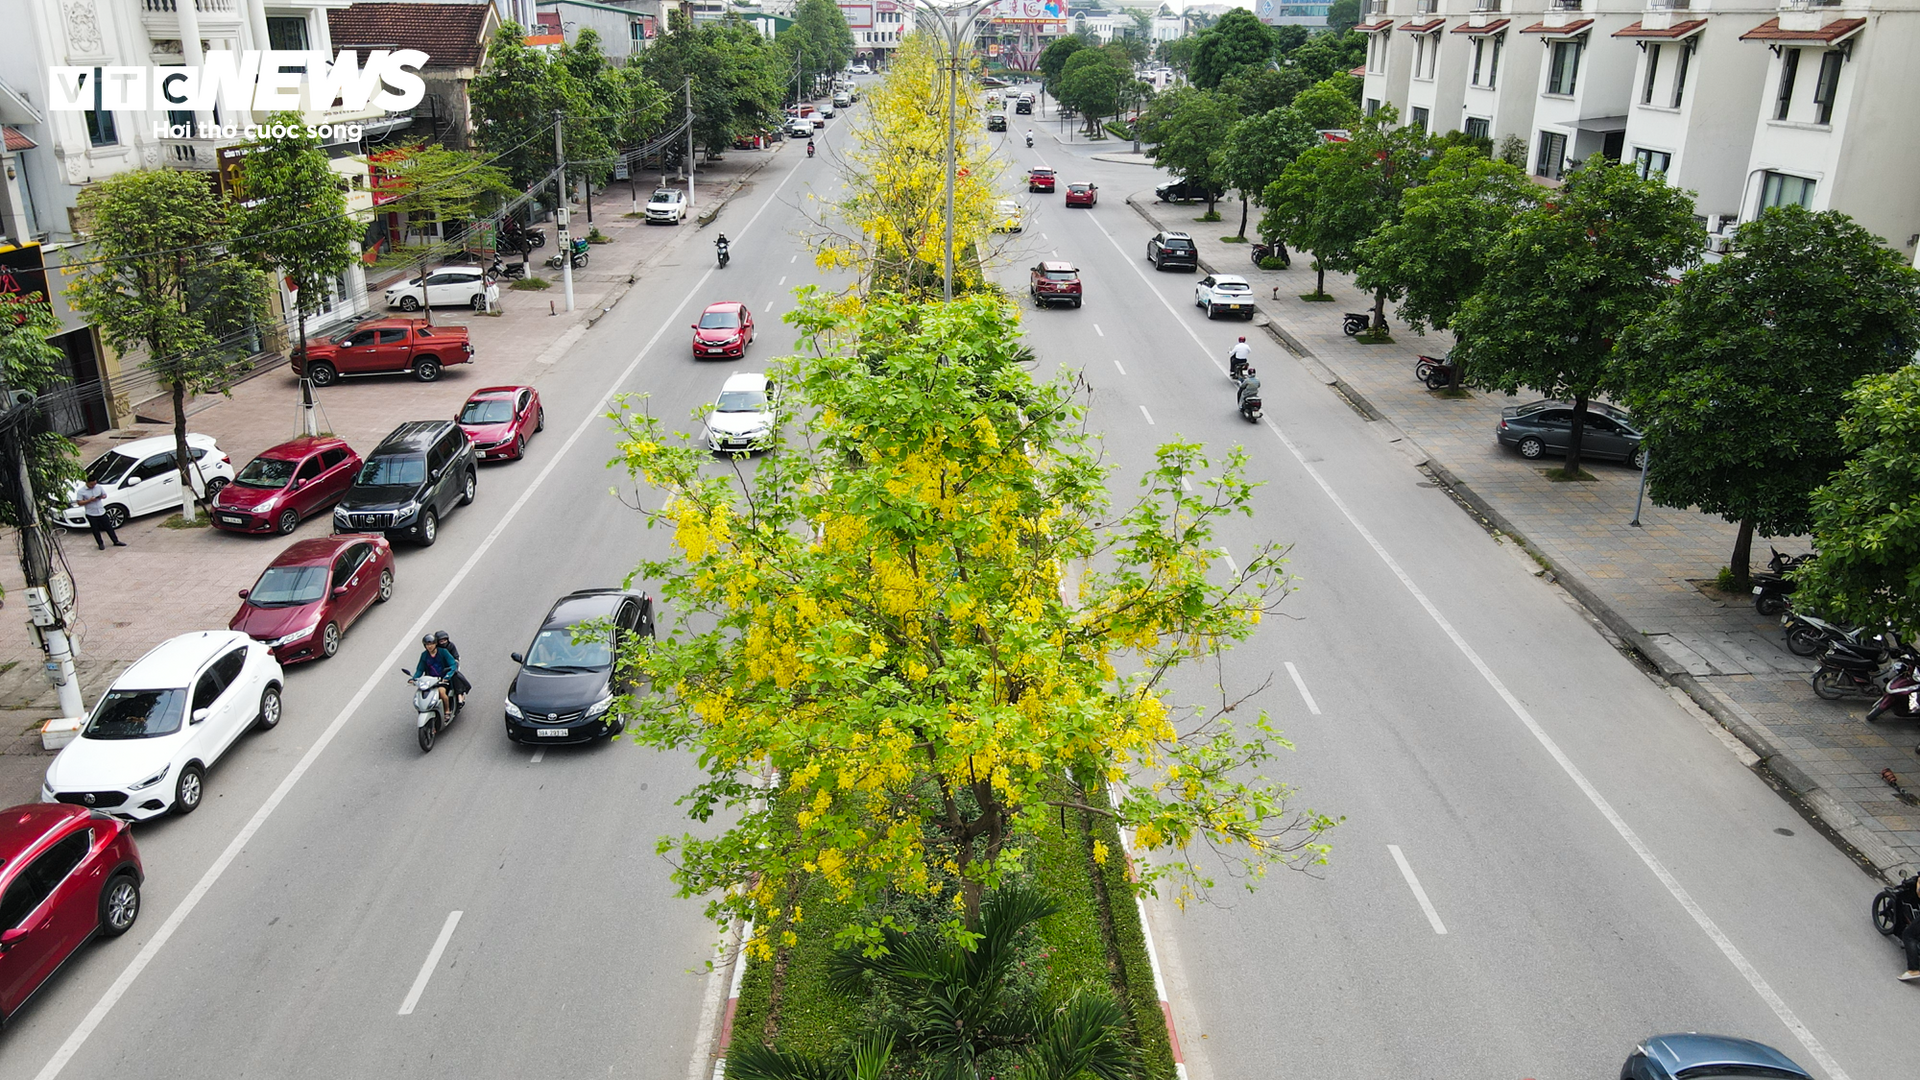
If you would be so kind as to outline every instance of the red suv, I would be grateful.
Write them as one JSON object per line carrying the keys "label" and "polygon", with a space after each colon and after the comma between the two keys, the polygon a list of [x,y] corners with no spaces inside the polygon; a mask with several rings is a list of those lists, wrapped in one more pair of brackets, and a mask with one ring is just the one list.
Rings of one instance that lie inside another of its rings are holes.
{"label": "red suv", "polygon": [[233,532],[290,534],[306,518],[330,506],[344,494],[363,462],[343,439],[324,437],[301,437],[268,449],[248,463],[234,479],[217,493],[210,518],[214,527]]}
{"label": "red suv", "polygon": [[1055,191],[1056,176],[1055,169],[1049,168],[1037,167],[1030,169],[1028,177],[1029,192],[1051,192]]}
{"label": "red suv", "polygon": [[127,823],[77,805],[50,802],[0,809],[0,1022],[8,1021],[73,953],[95,936],[116,937],[130,929],[140,910],[143,867]]}
{"label": "red suv", "polygon": [[1069,303],[1077,309],[1082,305],[1082,285],[1076,268],[1064,261],[1045,261],[1033,267],[1030,273],[1030,293],[1036,302],[1045,307],[1050,307],[1055,303]]}

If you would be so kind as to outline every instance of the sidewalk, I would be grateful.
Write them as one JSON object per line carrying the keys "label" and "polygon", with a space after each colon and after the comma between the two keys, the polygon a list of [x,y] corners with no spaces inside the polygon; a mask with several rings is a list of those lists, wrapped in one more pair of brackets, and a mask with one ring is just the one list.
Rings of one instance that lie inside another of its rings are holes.
{"label": "sidewalk", "polygon": [[[1879,774],[1889,768],[1905,783],[1920,781],[1920,762],[1910,750],[1920,733],[1904,721],[1862,722],[1868,701],[1820,701],[1808,682],[1816,662],[1787,652],[1777,620],[1759,616],[1745,597],[1720,595],[1711,583],[1732,552],[1735,526],[1703,513],[1644,505],[1639,528],[1631,526],[1640,474],[1612,462],[1589,464],[1594,483],[1551,482],[1543,474],[1559,465],[1527,462],[1494,442],[1501,407],[1524,400],[1479,392],[1457,399],[1430,393],[1412,375],[1418,354],[1443,355],[1452,343],[1443,331],[1423,336],[1393,322],[1393,344],[1364,346],[1341,332],[1341,313],[1370,309],[1372,300],[1343,275],[1327,274],[1331,304],[1301,301],[1315,286],[1309,257],[1296,253],[1290,270],[1270,272],[1252,266],[1247,245],[1222,242],[1235,222],[1197,223],[1202,207],[1154,204],[1149,190],[1127,200],[1155,228],[1181,229],[1195,236],[1204,271],[1243,274],[1254,286],[1264,326],[1332,388],[1498,529],[1524,544],[1593,615],[1756,753],[1771,779],[1794,795],[1886,878],[1897,880],[1920,865],[1920,808],[1901,801]],[[1805,539],[1773,539],[1783,551],[1806,551]],[[1769,539],[1756,538],[1755,549],[1763,562]]]}
{"label": "sidewalk", "polygon": [[[574,272],[575,311],[566,313],[558,273],[541,265],[554,244],[537,250],[530,269],[554,284],[541,292],[501,288],[501,313],[485,316],[460,307],[434,310],[435,324],[469,326],[475,349],[474,362],[446,368],[440,380],[424,384],[403,376],[347,379],[316,393],[322,426],[365,453],[399,422],[426,416],[454,416],[469,393],[485,385],[537,383],[595,321],[625,295],[643,266],[688,243],[702,243],[705,235],[694,218],[677,227],[654,226],[623,216],[632,206],[624,182],[595,196],[594,223],[612,242],[593,246],[589,267]],[[291,538],[239,536],[207,528],[164,528],[169,512],[130,521],[119,531],[128,548],[90,549],[87,533],[56,529],[76,586],[76,630],[82,698],[90,703],[125,666],[167,637],[193,628],[224,627],[238,605],[236,597],[292,539],[326,535],[331,522],[325,514],[305,521]],[[0,559],[0,585],[6,592],[0,629],[0,805],[33,799],[48,754],[39,747],[39,723],[54,713],[54,691],[43,676],[41,654],[28,643],[19,563]],[[227,397],[212,395],[189,402],[189,430],[213,435],[238,469],[260,451],[300,434],[297,380],[283,364],[236,385]],[[777,155],[784,143],[765,151],[734,151],[696,171],[695,206],[702,217],[723,207],[744,183]],[[145,424],[80,439],[82,461],[89,461],[117,442],[170,433],[171,426]],[[380,285],[373,286],[375,317],[402,315],[381,310]],[[585,235],[585,209],[575,206],[575,227]],[[637,189],[642,202],[653,185],[639,182]]]}

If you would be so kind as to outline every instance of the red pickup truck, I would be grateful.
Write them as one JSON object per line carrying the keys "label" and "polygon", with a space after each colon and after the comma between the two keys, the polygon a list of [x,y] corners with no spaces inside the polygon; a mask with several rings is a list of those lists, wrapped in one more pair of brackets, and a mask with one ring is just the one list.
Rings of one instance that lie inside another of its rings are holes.
{"label": "red pickup truck", "polygon": [[330,341],[309,341],[304,359],[297,352],[292,365],[296,373],[306,375],[317,388],[331,385],[343,376],[409,371],[422,382],[436,381],[444,366],[471,362],[473,352],[467,327],[429,324],[420,319],[381,319],[362,322]]}

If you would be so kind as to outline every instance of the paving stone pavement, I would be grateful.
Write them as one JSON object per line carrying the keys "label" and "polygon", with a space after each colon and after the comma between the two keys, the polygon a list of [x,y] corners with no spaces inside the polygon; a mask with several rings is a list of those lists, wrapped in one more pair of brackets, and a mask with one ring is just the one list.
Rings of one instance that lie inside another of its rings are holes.
{"label": "paving stone pavement", "polygon": [[[1585,607],[1751,748],[1774,779],[1792,791],[1883,876],[1895,881],[1920,866],[1920,807],[1903,802],[1880,774],[1890,768],[1903,784],[1920,790],[1919,728],[1907,721],[1862,722],[1869,701],[1820,701],[1810,687],[1815,661],[1788,653],[1777,619],[1760,616],[1745,597],[1722,595],[1710,585],[1732,552],[1735,526],[1697,510],[1643,506],[1633,527],[1639,473],[1621,464],[1587,463],[1593,482],[1549,481],[1559,462],[1529,462],[1497,444],[1493,433],[1502,407],[1530,399],[1474,391],[1462,398],[1430,392],[1412,376],[1418,355],[1444,355],[1452,341],[1444,331],[1421,335],[1393,320],[1391,344],[1363,345],[1341,331],[1342,312],[1370,309],[1372,300],[1343,275],[1327,274],[1328,303],[1301,300],[1315,285],[1309,258],[1296,252],[1289,270],[1265,272],[1252,265],[1247,245],[1223,242],[1237,225],[1237,208],[1222,202],[1223,222],[1198,222],[1205,207],[1157,204],[1150,188],[1127,199],[1155,227],[1189,231],[1200,249],[1204,271],[1245,274],[1261,300],[1259,322],[1402,447],[1502,531],[1523,542]],[[1788,553],[1808,550],[1806,537],[1755,538],[1761,561],[1770,544]],[[1231,340],[1223,328],[1221,353]]]}
{"label": "paving stone pavement", "polygon": [[[404,376],[349,378],[316,393],[322,430],[339,435],[363,453],[403,420],[454,416],[467,395],[484,385],[538,383],[594,320],[625,295],[642,265],[660,261],[710,259],[709,236],[693,219],[678,227],[651,226],[625,215],[632,205],[624,183],[596,195],[595,224],[612,242],[594,246],[589,266],[574,273],[576,311],[565,313],[557,273],[539,264],[555,245],[537,250],[532,269],[554,286],[541,292],[502,288],[501,313],[487,316],[460,308],[435,309],[434,323],[469,326],[476,353],[473,363],[447,367],[438,381],[423,384]],[[76,586],[77,667],[84,700],[91,702],[121,670],[159,642],[188,628],[225,627],[238,602],[236,597],[290,541],[272,537],[238,536],[209,528],[179,529],[162,525],[173,513],[158,513],[130,522],[118,532],[128,547],[95,550],[87,533],[55,529]],[[0,564],[0,806],[33,799],[50,754],[40,747],[39,724],[56,713],[54,689],[44,677],[42,655],[27,641],[20,566],[10,557]],[[189,430],[213,435],[238,469],[256,453],[301,433],[297,378],[282,364],[234,386],[228,395],[206,395],[189,402]],[[719,209],[764,166],[796,146],[777,145],[768,151],[734,151],[696,171],[696,209],[703,213]],[[142,424],[80,439],[82,461],[89,461],[117,442],[171,433],[169,424]],[[302,524],[292,538],[323,536],[330,530],[330,518],[322,514]],[[385,315],[378,294],[402,272],[370,277],[376,315]],[[576,228],[585,229],[584,209],[575,206]],[[637,186],[642,201],[652,187],[644,182]],[[9,529],[5,549],[18,546]]]}

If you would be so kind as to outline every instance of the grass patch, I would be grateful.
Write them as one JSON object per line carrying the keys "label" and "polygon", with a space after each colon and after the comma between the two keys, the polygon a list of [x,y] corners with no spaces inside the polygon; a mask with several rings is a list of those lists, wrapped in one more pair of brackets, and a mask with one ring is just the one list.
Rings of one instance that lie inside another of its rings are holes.
{"label": "grass patch", "polygon": [[1314,293],[1310,294],[1301,294],[1298,299],[1308,302],[1331,302],[1335,299],[1331,294],[1321,293]]}
{"label": "grass patch", "polygon": [[1596,482],[1598,478],[1582,469],[1576,475],[1568,476],[1563,467],[1557,466],[1550,468],[1538,470],[1549,480],[1555,482]]}
{"label": "grass patch", "polygon": [[181,514],[175,513],[160,523],[161,527],[171,529],[196,529],[210,527],[211,522],[209,516],[203,512],[190,521],[186,520]]}
{"label": "grass patch", "polygon": [[1436,391],[1431,391],[1429,395],[1455,399],[1466,399],[1474,396],[1468,389],[1455,385]]}
{"label": "grass patch", "polygon": [[551,284],[545,279],[533,276],[514,280],[509,289],[526,291],[533,290],[544,290],[550,288]]}
{"label": "grass patch", "polygon": [[1390,331],[1383,329],[1369,329],[1354,335],[1355,342],[1364,345],[1378,345],[1394,343]]}
{"label": "grass patch", "polygon": [[1267,256],[1258,260],[1257,265],[1260,269],[1270,271],[1284,270],[1290,268],[1289,262],[1273,256]]}
{"label": "grass patch", "polygon": [[1217,222],[1223,220],[1222,215],[1216,211],[1210,211],[1194,219],[1197,222]]}
{"label": "grass patch", "polygon": [[1221,242],[1232,244],[1239,244],[1248,243],[1247,238],[1239,236],[1224,236],[1220,238]]}
{"label": "grass patch", "polygon": [[589,244],[597,245],[611,243],[612,238],[599,231],[597,226],[590,226],[589,232],[586,237]]}

